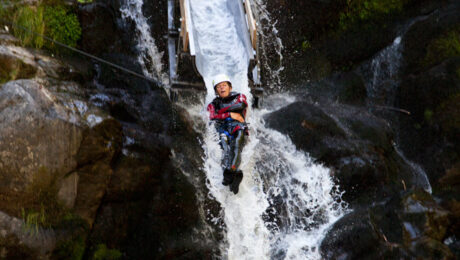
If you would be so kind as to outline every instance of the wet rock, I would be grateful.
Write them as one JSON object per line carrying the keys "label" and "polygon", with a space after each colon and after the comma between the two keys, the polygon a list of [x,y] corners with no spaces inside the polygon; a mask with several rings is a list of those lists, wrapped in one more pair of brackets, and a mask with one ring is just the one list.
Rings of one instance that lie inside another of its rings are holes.
{"label": "wet rock", "polygon": [[78,12],[79,21],[82,29],[82,34],[80,42],[81,48],[90,53],[96,55],[114,50],[120,48],[120,35],[123,39],[122,33],[117,26],[116,10],[120,9],[112,8],[107,3],[99,2],[89,4],[79,5]]}
{"label": "wet rock", "polygon": [[421,256],[425,259],[453,259],[453,254],[447,246],[443,244],[449,222],[448,213],[438,205],[428,193],[418,190],[414,190],[406,193],[396,194],[380,203],[375,203],[366,209],[360,209],[348,214],[336,223],[328,233],[321,246],[323,258],[331,259],[382,258],[386,259],[403,258],[412,258]]}
{"label": "wet rock", "polygon": [[83,138],[76,157],[78,168],[77,172],[79,176],[78,185],[79,186],[74,208],[76,213],[88,222],[91,226],[96,215],[96,212],[100,205],[102,198],[105,194],[111,176],[113,172],[111,164],[114,159],[121,151],[122,138],[121,125],[116,121],[112,119],[108,119],[97,125],[94,128],[88,129],[83,133]]}
{"label": "wet rock", "polygon": [[[309,85],[308,90],[308,97],[318,101],[331,100],[346,104],[355,105],[364,105],[367,97],[367,92],[366,87],[361,76],[354,72],[347,72],[343,73],[336,73],[333,75],[320,81],[315,82]],[[301,92],[301,88],[303,87],[298,87]]]}
{"label": "wet rock", "polygon": [[399,106],[410,111],[412,116],[400,116],[400,139],[401,147],[407,156],[419,163],[425,168],[428,173],[431,182],[435,183],[459,158],[460,151],[455,144],[459,142],[458,133],[460,125],[456,119],[459,113],[458,98],[460,91],[460,78],[455,71],[460,68],[460,58],[452,58],[428,70],[416,75],[410,75],[403,80],[401,84],[398,96],[399,100]]}
{"label": "wet rock", "polygon": [[403,55],[406,65],[404,74],[413,73],[419,73],[423,69],[425,69],[424,59],[426,54],[427,49],[426,49],[430,41],[441,35],[445,32],[458,27],[460,23],[460,17],[457,15],[460,10],[460,4],[456,1],[451,1],[448,5],[442,8],[439,8],[431,13],[424,19],[422,19],[411,26],[411,27],[404,37],[402,43],[404,47]]}
{"label": "wet rock", "polygon": [[333,226],[326,236],[321,245],[322,257],[326,259],[403,259],[410,258],[411,255],[405,251],[403,247],[395,243],[389,242],[384,235],[375,224],[370,217],[368,212],[364,211],[359,211],[348,214],[337,222]]}
{"label": "wet rock", "polygon": [[345,193],[343,199],[355,205],[370,203],[383,198],[394,192],[413,185],[413,176],[408,165],[397,154],[393,146],[393,133],[386,122],[360,109],[345,105],[320,103],[315,105],[307,101],[299,101],[268,115],[266,121],[269,126],[288,135],[297,147],[310,153],[312,157],[334,169],[334,176]]}

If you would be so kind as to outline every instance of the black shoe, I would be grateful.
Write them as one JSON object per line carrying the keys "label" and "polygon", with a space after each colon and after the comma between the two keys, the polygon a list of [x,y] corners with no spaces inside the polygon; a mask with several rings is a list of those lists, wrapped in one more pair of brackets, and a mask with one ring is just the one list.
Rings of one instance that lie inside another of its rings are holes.
{"label": "black shoe", "polygon": [[242,180],[243,176],[243,175],[242,171],[239,170],[233,173],[234,174],[233,181],[230,186],[230,190],[235,194],[237,194],[239,191],[239,186]]}
{"label": "black shoe", "polygon": [[229,170],[230,169],[225,169],[223,173],[223,179],[222,183],[224,186],[228,186],[229,185],[233,182],[234,178],[234,173]]}

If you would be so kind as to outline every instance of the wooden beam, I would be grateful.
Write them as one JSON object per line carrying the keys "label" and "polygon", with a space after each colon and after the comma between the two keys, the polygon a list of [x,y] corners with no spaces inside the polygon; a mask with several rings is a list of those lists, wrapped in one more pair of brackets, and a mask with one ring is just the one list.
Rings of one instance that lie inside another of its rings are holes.
{"label": "wooden beam", "polygon": [[248,24],[251,40],[254,50],[257,50],[257,29],[256,24],[252,11],[250,0],[245,0],[244,5],[245,7]]}
{"label": "wooden beam", "polygon": [[183,46],[183,50],[184,52],[188,52],[188,45],[189,41],[187,23],[187,14],[186,9],[185,0],[180,0],[181,20],[182,18],[181,25],[181,31],[180,36],[182,39]]}

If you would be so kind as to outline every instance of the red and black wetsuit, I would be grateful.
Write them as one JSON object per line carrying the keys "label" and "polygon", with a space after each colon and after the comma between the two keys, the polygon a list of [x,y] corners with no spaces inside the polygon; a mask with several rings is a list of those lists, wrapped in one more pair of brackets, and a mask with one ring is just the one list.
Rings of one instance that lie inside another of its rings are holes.
{"label": "red and black wetsuit", "polygon": [[229,96],[225,98],[217,97],[208,105],[208,110],[210,114],[210,119],[215,121],[216,128],[220,135],[220,143],[224,151],[223,165],[225,169],[236,171],[241,160],[241,152],[244,140],[244,134],[247,133],[247,128],[246,123],[241,123],[230,118],[230,112],[239,113],[245,119],[248,103],[245,95],[235,92],[231,92]]}

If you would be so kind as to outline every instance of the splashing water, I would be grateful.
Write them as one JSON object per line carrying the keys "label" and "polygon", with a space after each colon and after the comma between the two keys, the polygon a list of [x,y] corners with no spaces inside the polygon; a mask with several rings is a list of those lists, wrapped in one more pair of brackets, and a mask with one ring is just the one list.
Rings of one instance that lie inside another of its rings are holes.
{"label": "splashing water", "polygon": [[124,20],[130,19],[134,21],[137,29],[137,42],[138,40],[137,48],[139,52],[138,61],[142,67],[144,75],[160,80],[165,86],[169,86],[169,79],[167,75],[163,70],[162,57],[163,53],[159,51],[151,34],[150,27],[142,12],[143,0],[127,0],[120,10]]}
{"label": "splashing water", "polygon": [[[260,43],[259,46],[259,60],[266,72],[267,82],[266,90],[272,90],[278,92],[282,90],[281,73],[284,69],[282,51],[284,47],[281,40],[278,36],[278,31],[276,27],[276,22],[272,22],[270,14],[267,10],[265,3],[265,0],[253,0],[254,6],[255,17],[258,22],[258,34]],[[269,64],[270,59],[272,61],[275,55],[278,60],[275,68]]]}
{"label": "splashing water", "polygon": [[[239,193],[235,195],[222,185],[222,168],[221,164],[222,150],[218,143],[218,136],[213,126],[207,127],[203,135],[203,147],[205,155],[203,168],[207,177],[207,186],[211,195],[222,205],[222,215],[226,228],[226,236],[221,245],[222,256],[231,259],[320,259],[319,246],[326,230],[344,213],[345,204],[340,203],[340,193],[332,181],[329,169],[314,163],[306,153],[297,150],[289,138],[273,130],[266,128],[263,119],[269,110],[253,110],[249,108],[247,121],[250,125],[250,135],[243,150],[241,168],[244,174]],[[236,14],[232,12],[235,1],[227,0],[195,0],[190,2],[196,52],[196,61],[197,67],[204,79],[208,90],[206,104],[212,101],[215,96],[211,82],[214,75],[222,73],[228,74],[232,80],[233,90],[251,97],[247,79],[248,57],[238,29]],[[192,116],[208,123],[207,114],[203,106],[188,109]],[[272,109],[278,109],[295,99],[281,95],[273,98]]]}

